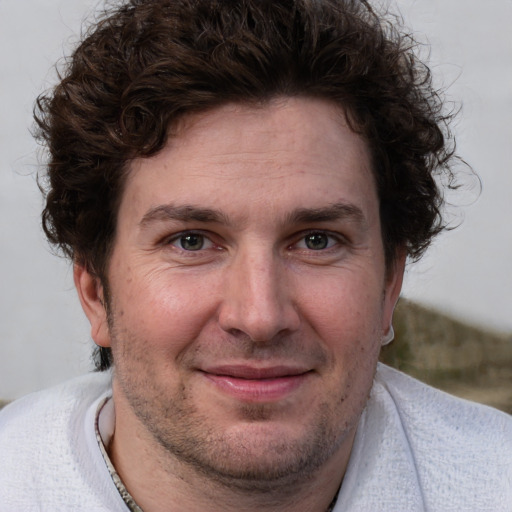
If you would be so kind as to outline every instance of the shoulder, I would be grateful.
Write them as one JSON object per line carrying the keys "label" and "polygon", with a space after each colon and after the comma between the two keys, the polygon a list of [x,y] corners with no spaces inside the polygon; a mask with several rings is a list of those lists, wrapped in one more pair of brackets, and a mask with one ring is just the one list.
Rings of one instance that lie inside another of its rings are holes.
{"label": "shoulder", "polygon": [[0,445],[8,440],[11,435],[16,437],[30,432],[38,438],[52,436],[48,429],[42,429],[41,422],[48,426],[62,423],[81,413],[89,407],[91,403],[110,389],[110,374],[92,373],[63,383],[49,389],[32,393],[7,405],[0,413]]}
{"label": "shoulder", "polygon": [[45,391],[33,393],[6,406],[0,413],[0,493],[5,510],[22,511],[38,510],[42,504],[53,510],[84,510],[92,507],[96,510],[120,510],[115,507],[102,507],[102,501],[110,495],[111,485],[106,467],[102,468],[102,459],[95,439],[94,428],[95,411],[106,396],[110,395],[111,377],[109,373],[94,373],[77,378]]}
{"label": "shoulder", "polygon": [[404,374],[383,365],[379,365],[372,398],[377,403],[386,404],[395,411],[398,423],[409,446],[422,488],[426,496],[441,497],[447,505],[452,499],[455,507],[464,499],[473,504],[472,510],[487,510],[485,503],[494,503],[494,510],[504,510],[512,505],[512,416],[486,406],[460,399],[426,385]]}
{"label": "shoulder", "polygon": [[512,449],[512,416],[488,406],[461,399],[425,384],[403,373],[379,363],[376,375],[374,390],[376,394],[385,393],[392,399],[397,410],[406,424],[411,422],[419,427],[424,424],[429,429],[436,427],[452,428],[462,436],[484,436],[489,442],[489,435],[501,438],[503,434],[508,447]]}

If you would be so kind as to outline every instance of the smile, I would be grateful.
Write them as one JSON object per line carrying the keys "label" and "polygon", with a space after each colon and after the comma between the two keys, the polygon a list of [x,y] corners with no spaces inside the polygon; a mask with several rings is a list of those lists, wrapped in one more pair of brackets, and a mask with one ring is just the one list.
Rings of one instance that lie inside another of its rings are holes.
{"label": "smile", "polygon": [[243,401],[261,403],[275,402],[286,398],[304,384],[310,377],[311,371],[302,369],[282,366],[269,368],[256,368],[248,366],[223,366],[225,367],[212,368],[203,372],[206,378],[217,387],[220,391]]}

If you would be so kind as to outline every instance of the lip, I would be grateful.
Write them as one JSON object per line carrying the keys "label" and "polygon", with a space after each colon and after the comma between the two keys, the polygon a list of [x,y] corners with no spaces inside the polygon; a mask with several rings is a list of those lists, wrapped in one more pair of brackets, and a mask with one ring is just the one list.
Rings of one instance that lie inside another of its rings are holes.
{"label": "lip", "polygon": [[278,366],[263,368],[244,365],[227,365],[207,369],[202,371],[206,378],[222,392],[242,401],[257,403],[266,403],[279,401],[289,396],[300,387],[310,378],[311,371],[307,369],[288,366]]}

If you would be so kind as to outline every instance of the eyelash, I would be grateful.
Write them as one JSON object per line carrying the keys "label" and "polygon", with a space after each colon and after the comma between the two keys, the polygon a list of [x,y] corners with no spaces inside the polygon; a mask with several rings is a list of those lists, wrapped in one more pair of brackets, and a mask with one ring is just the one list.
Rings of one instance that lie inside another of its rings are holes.
{"label": "eyelash", "polygon": [[306,238],[315,236],[319,235],[327,238],[328,247],[317,249],[317,250],[309,248],[310,247],[298,248],[305,251],[314,253],[315,252],[325,252],[335,248],[340,245],[346,244],[346,240],[339,234],[330,232],[326,230],[309,230],[309,231],[301,233],[298,241],[289,246],[290,247],[297,246],[299,243],[304,242],[304,245],[307,245]]}
{"label": "eyelash", "polygon": [[[164,245],[171,245],[175,247],[179,250],[185,253],[195,253],[200,252],[205,249],[202,247],[197,250],[188,250],[182,247],[176,247],[175,243],[188,237],[196,236],[202,238],[203,242],[209,241],[212,246],[216,246],[216,244],[212,241],[211,237],[200,231],[188,230],[176,234],[169,238],[164,241]],[[208,247],[209,249],[214,247]]]}
{"label": "eyelash", "polygon": [[[324,230],[316,230],[310,230],[299,233],[292,238],[296,241],[286,246],[288,250],[297,250],[310,253],[324,253],[340,245],[347,245],[346,239],[338,233],[334,233]],[[190,255],[214,248],[218,249],[222,248],[212,240],[212,236],[201,231],[191,230],[178,233],[163,241],[163,245],[170,245],[182,252]],[[209,242],[210,246],[205,248],[202,246],[196,250],[188,250],[177,245],[180,241],[193,236],[202,237],[203,244]],[[307,246],[306,238],[315,236],[316,235],[326,237],[327,247],[323,247],[315,250]],[[302,242],[305,247],[298,247]]]}

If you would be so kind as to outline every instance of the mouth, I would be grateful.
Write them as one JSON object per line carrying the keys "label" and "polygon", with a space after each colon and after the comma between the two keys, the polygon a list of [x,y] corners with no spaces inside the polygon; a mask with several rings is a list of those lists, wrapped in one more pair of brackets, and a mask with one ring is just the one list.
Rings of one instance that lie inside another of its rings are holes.
{"label": "mouth", "polygon": [[267,403],[279,401],[289,396],[299,389],[311,377],[312,371],[304,368],[289,366],[277,366],[264,368],[242,365],[229,365],[209,368],[202,370],[205,377],[221,392],[244,402],[261,403]]}

